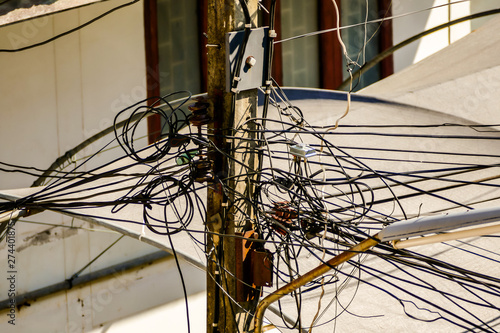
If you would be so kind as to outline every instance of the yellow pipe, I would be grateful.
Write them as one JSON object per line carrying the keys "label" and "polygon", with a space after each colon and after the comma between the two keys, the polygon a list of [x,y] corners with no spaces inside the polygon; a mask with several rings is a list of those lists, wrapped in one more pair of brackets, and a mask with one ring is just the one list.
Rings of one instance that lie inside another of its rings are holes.
{"label": "yellow pipe", "polygon": [[341,253],[328,261],[296,279],[295,280],[280,288],[260,301],[257,307],[254,319],[255,327],[254,333],[262,333],[262,326],[265,310],[274,302],[286,295],[303,286],[307,283],[323,275],[333,268],[347,261],[359,253],[364,252],[379,243],[378,234],[366,239],[348,250]]}

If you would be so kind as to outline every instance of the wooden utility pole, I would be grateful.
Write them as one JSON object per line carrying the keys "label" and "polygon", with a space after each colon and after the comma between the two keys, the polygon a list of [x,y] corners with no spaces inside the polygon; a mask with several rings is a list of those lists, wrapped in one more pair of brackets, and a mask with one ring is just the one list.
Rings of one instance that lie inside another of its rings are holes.
{"label": "wooden utility pole", "polygon": [[[234,303],[237,298],[235,273],[237,269],[237,242],[233,236],[238,232],[245,232],[249,227],[247,217],[253,214],[251,206],[245,198],[251,199],[253,185],[250,176],[256,165],[254,154],[249,152],[252,148],[253,142],[245,139],[249,134],[243,130],[250,128],[245,123],[248,118],[256,116],[257,104],[257,89],[252,89],[239,92],[227,92],[226,81],[226,60],[225,37],[228,32],[245,29],[245,17],[239,0],[209,0],[208,5],[207,51],[208,55],[208,96],[210,104],[210,114],[212,121],[208,126],[208,136],[221,151],[231,154],[232,160],[213,150],[209,157],[214,161],[215,180],[209,184],[207,199],[207,226],[210,231],[229,237],[208,235],[207,240],[207,332],[245,332],[253,329],[245,323],[252,323],[251,318],[246,315],[245,308],[253,312],[254,305],[247,302]],[[257,19],[257,0],[248,0],[247,4],[252,22],[252,27],[256,27]],[[226,187],[234,191],[224,192],[219,180],[223,180]],[[235,193],[243,194],[244,198],[238,197]],[[233,136],[238,136],[241,140],[235,140]]]}

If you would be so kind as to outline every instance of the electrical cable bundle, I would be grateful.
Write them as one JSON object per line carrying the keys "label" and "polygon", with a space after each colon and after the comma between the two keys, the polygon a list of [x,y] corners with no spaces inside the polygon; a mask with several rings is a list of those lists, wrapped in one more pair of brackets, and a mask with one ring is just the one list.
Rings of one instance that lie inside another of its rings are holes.
{"label": "electrical cable bundle", "polygon": [[[303,264],[313,259],[315,263],[323,262],[320,252],[332,257],[387,225],[410,216],[406,208],[416,200],[439,200],[446,208],[472,207],[481,202],[494,202],[500,199],[494,190],[499,187],[497,155],[490,151],[453,151],[454,142],[466,140],[477,142],[499,139],[498,133],[485,126],[452,124],[416,125],[341,125],[334,131],[308,124],[302,108],[288,102],[274,103],[265,126],[239,127],[235,132],[240,140],[243,129],[259,139],[256,145],[237,149],[242,155],[259,153],[262,158],[259,171],[246,170],[250,173],[259,172],[254,194],[251,198],[229,186],[227,176],[219,175],[210,182],[195,182],[192,165],[200,155],[216,149],[210,133],[192,133],[186,126],[186,119],[165,113],[165,124],[171,126],[164,139],[149,147],[137,149],[132,139],[140,126],[129,119],[146,119],[137,112],[150,112],[147,108],[138,105],[130,109],[124,129],[115,128],[118,137],[109,142],[123,143],[115,146],[128,154],[87,171],[71,166],[54,174],[54,178],[42,190],[15,202],[2,202],[2,212],[20,208],[62,211],[70,209],[84,217],[89,209],[104,207],[115,213],[118,222],[143,224],[155,233],[174,237],[179,232],[192,233],[192,239],[202,248],[196,228],[192,228],[193,221],[199,219],[203,222],[205,209],[200,191],[219,183],[227,198],[236,198],[227,205],[236,207],[243,202],[250,204],[257,213],[254,220],[250,215],[246,216],[262,239],[257,241],[274,255],[273,272],[276,286],[295,280],[307,269]],[[394,249],[386,244],[381,244],[360,258],[348,262],[321,281],[312,281],[293,296],[297,318],[285,321],[289,327],[308,325],[301,316],[303,299],[318,292],[322,288],[336,290],[333,297],[324,300],[328,306],[320,314],[313,326],[326,325],[343,313],[349,313],[349,304],[355,300],[356,293],[348,292],[355,285],[368,285],[380,290],[396,300],[411,318],[423,320],[410,309],[421,301],[433,320],[442,319],[460,327],[488,328],[483,320],[467,309],[472,307],[498,309],[500,281],[497,277],[470,270],[418,252]],[[452,142],[438,151],[414,150],[368,145],[364,147],[336,146],[332,140],[355,135],[386,137],[389,143],[392,139],[387,129],[397,132],[411,142],[425,138]],[[468,187],[481,188],[489,195],[474,201],[456,201],[450,191]],[[457,284],[466,295],[455,295],[435,284],[429,285],[420,275],[442,280],[442,285]],[[119,211],[133,205],[142,211],[142,221],[119,218]],[[484,257],[485,248],[471,248],[466,255],[494,263],[498,262],[497,253]],[[429,290],[448,302],[444,305],[429,298],[424,299],[413,293],[411,288]],[[376,257],[392,266],[399,272],[381,270],[367,262]],[[41,175],[43,171],[3,164],[5,169]],[[407,165],[405,172],[397,172],[398,168],[381,169],[383,165]],[[450,131],[458,129],[460,134],[436,135],[435,129]],[[190,140],[176,146],[171,145],[171,139],[183,137]],[[292,147],[305,154],[316,153],[308,158],[290,153]],[[163,112],[181,110],[166,103],[161,108]],[[232,151],[219,151],[228,159],[234,159]],[[150,113],[158,114],[161,106],[153,106]],[[246,120],[253,123],[263,122],[261,117]],[[475,175],[484,177],[482,181],[473,181]],[[455,311],[464,311],[465,315],[456,316]],[[205,229],[206,235],[214,235],[210,230]],[[100,149],[93,159],[104,153]],[[412,153],[413,159],[402,158]],[[279,99],[277,91],[272,100]],[[175,163],[182,155],[181,164]],[[279,92],[285,102],[284,92]]]}
{"label": "electrical cable bundle", "polygon": [[[334,122],[317,124],[309,119],[314,112],[292,102],[271,77],[272,40],[270,43],[262,115],[248,118],[236,128],[222,128],[226,142],[233,142],[223,149],[214,142],[221,138],[202,127],[211,121],[207,115],[208,102],[201,98],[184,110],[192,97],[190,92],[182,91],[134,104],[118,113],[112,127],[102,132],[114,136],[94,154],[81,157],[79,163],[68,163],[78,152],[73,151],[54,167],[44,170],[1,163],[0,171],[21,173],[42,178],[45,186],[20,200],[0,202],[0,214],[22,209],[26,210],[66,212],[84,218],[95,217],[120,223],[140,225],[154,233],[168,237],[175,255],[173,240],[181,233],[187,234],[194,245],[205,252],[207,265],[216,265],[216,275],[212,277],[218,292],[226,295],[217,308],[231,309],[235,316],[239,303],[226,294],[231,277],[257,295],[269,293],[271,289],[255,285],[232,275],[221,257],[228,238],[234,238],[251,245],[253,251],[274,258],[268,268],[272,273],[275,288],[294,281],[310,269],[343,252],[391,224],[412,217],[500,203],[499,154],[482,147],[483,143],[500,140],[496,125],[445,123],[395,123],[388,117],[387,123],[349,125],[338,123],[350,110],[350,91],[347,96],[348,106],[343,116]],[[499,252],[482,245],[488,238],[483,236],[477,243],[453,242],[441,244],[442,254],[420,248],[414,251],[396,249],[384,242],[337,267],[324,277],[313,280],[277,304],[284,326],[291,329],[316,328],[334,326],[341,314],[363,318],[380,318],[384,313],[364,314],[352,310],[366,287],[379,291],[390,299],[410,318],[424,322],[446,321],[458,329],[493,332],[499,319],[488,320],[500,310],[500,279],[498,274],[462,267],[460,261],[452,262],[448,253],[473,260],[486,266],[499,264]],[[202,194],[207,188],[220,190],[224,198],[224,208],[219,212],[220,221],[208,220]],[[144,121],[150,115],[159,115],[162,122],[160,139],[148,147],[143,143]],[[224,234],[214,231],[210,224],[224,223],[235,215],[250,234]],[[241,3],[247,23],[236,68],[240,69],[250,29],[250,18],[246,2]],[[211,157],[218,153],[231,169],[214,174]],[[318,303],[318,311],[313,318],[305,314],[306,302],[312,299]],[[96,160],[100,160],[109,150],[112,157],[95,167],[88,167]],[[237,75],[232,82],[233,108],[238,84]],[[257,157],[255,170],[241,161]],[[129,217],[125,212],[139,212],[140,220]],[[244,181],[255,190],[242,189],[237,185]],[[439,148],[424,146],[433,140],[440,142]],[[363,144],[352,144],[353,137],[366,139]],[[103,217],[93,215],[101,208],[107,209]],[[468,142],[473,148],[465,149],[462,142]],[[271,14],[275,12],[276,1],[272,1]],[[9,228],[3,228],[1,236],[5,236]]]}

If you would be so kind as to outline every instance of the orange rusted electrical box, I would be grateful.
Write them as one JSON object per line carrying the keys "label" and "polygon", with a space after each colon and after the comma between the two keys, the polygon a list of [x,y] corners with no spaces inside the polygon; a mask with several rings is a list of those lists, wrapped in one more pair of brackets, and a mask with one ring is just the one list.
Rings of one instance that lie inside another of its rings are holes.
{"label": "orange rusted electrical box", "polygon": [[259,297],[257,287],[272,286],[273,256],[268,250],[264,249],[262,243],[253,241],[253,239],[259,239],[258,235],[253,229],[240,235],[244,238],[237,238],[235,242],[236,260],[236,269],[235,273],[236,281],[236,300],[239,302],[249,301]]}
{"label": "orange rusted electrical box", "polygon": [[272,253],[265,249],[258,250],[256,249],[251,252],[251,261],[252,281],[255,286],[264,287],[268,287],[272,286],[273,270],[273,258]]}

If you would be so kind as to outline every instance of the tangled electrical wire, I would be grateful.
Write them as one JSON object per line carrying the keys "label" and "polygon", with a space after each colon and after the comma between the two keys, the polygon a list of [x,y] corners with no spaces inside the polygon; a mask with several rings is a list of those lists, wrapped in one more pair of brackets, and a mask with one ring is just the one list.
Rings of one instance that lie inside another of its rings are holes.
{"label": "tangled electrical wire", "polygon": [[[108,218],[123,223],[143,224],[152,232],[170,237],[182,232],[192,235],[191,239],[200,247],[207,246],[206,239],[215,235],[222,239],[224,235],[213,231],[207,223],[205,201],[200,194],[208,188],[220,186],[228,207],[221,212],[222,222],[228,218],[227,214],[233,207],[256,236],[241,238],[273,257],[271,269],[275,287],[293,281],[312,265],[325,261],[324,256],[334,256],[392,223],[417,215],[460,207],[473,208],[479,204],[498,201],[499,176],[495,170],[499,167],[496,154],[471,150],[453,151],[454,142],[468,140],[474,142],[499,140],[497,132],[486,126],[449,124],[423,125],[341,125],[333,132],[328,127],[309,124],[301,107],[288,101],[285,91],[275,89],[270,97],[271,104],[264,128],[262,118],[250,118],[226,138],[229,142],[251,136],[251,145],[239,144],[231,151],[220,150],[213,142],[214,134],[201,129],[209,121],[205,114],[207,105],[200,98],[193,104],[188,103],[192,95],[181,91],[159,99],[147,107],[139,103],[120,112],[115,119],[114,138],[91,158],[96,158],[115,141],[123,155],[88,171],[80,171],[80,166],[54,171],[45,186],[33,194],[12,202],[1,202],[2,213],[21,208],[28,209],[78,212],[82,217],[94,214],[96,208],[107,208],[111,213]],[[307,326],[303,302],[324,289],[330,300],[311,325],[319,328],[350,312],[350,304],[356,300],[354,289],[369,285],[395,299],[410,318],[426,321],[444,320],[464,329],[495,331],[494,326],[476,314],[475,309],[499,310],[500,282],[497,276],[479,272],[418,251],[398,250],[387,244],[380,244],[359,258],[348,262],[323,279],[315,279],[293,295],[293,301],[280,301],[281,314],[295,313],[295,319],[284,318],[285,326],[298,328]],[[151,114],[160,114],[163,119],[163,138],[150,146],[137,149],[141,124]],[[405,149],[386,146],[395,136],[407,141],[434,139],[453,142],[439,150],[421,150],[415,145]],[[449,244],[450,249],[498,265],[495,249],[485,258],[485,249]],[[236,173],[230,169],[224,174],[210,174],[209,156],[215,153],[223,155],[229,168],[241,167],[246,172]],[[381,144],[368,143],[365,147],[336,145],[332,142],[354,135],[385,139]],[[242,165],[234,154],[259,156],[258,170]],[[3,171],[16,171],[40,176],[44,170],[2,164]],[[125,218],[119,212],[132,205],[142,212],[140,221]],[[251,197],[233,184],[252,180],[255,189]],[[213,244],[214,249],[207,248],[207,260],[224,271],[224,264],[208,254],[223,251]],[[465,198],[462,188],[478,188],[481,192],[471,200]],[[425,207],[428,200],[441,201],[440,209],[429,211]],[[384,270],[373,264],[374,257],[394,269]],[[451,284],[460,288],[460,294],[441,287]],[[420,289],[435,296],[423,297],[417,293]],[[261,292],[262,288],[241,280],[251,288]],[[174,104],[167,99],[186,95]],[[222,289],[226,281],[221,276],[218,281]],[[250,206],[253,214],[242,208],[243,204]],[[200,241],[200,222],[205,239]],[[413,211],[416,202],[420,203],[418,212]],[[83,159],[82,166],[89,162],[89,157]],[[382,165],[399,167],[382,169]]]}
{"label": "tangled electrical wire", "polygon": [[[310,269],[380,231],[387,225],[416,216],[463,208],[467,209],[500,202],[499,153],[479,148],[483,142],[500,140],[495,126],[447,123],[388,123],[351,125],[310,121],[308,117],[315,112],[290,101],[267,73],[262,116],[250,117],[236,127],[223,128],[219,131],[225,134],[223,145],[218,144],[219,134],[205,127],[212,122],[208,102],[201,97],[191,104],[191,93],[184,91],[138,102],[118,113],[110,131],[114,136],[94,154],[83,157],[77,165],[71,163],[47,170],[0,163],[2,172],[19,172],[44,179],[44,186],[23,198],[0,202],[0,213],[22,210],[68,212],[82,218],[98,218],[116,223],[141,225],[153,233],[170,238],[185,233],[206,255],[206,263],[217,271],[212,277],[222,300],[217,308],[229,308],[234,313],[245,310],[227,292],[231,279],[242,285],[251,299],[258,301],[261,294],[295,280]],[[460,260],[420,248],[416,251],[394,249],[390,244],[383,243],[347,262],[322,278],[315,279],[279,303],[277,312],[286,328],[302,330],[333,326],[343,314],[362,319],[380,318],[385,313],[360,313],[354,305],[367,286],[387,296],[411,319],[424,322],[446,321],[454,328],[475,331],[496,332],[500,304],[500,281],[498,273],[499,253],[481,244],[460,242],[443,244],[443,253],[453,252]],[[266,279],[235,274],[228,269],[223,254],[230,240],[236,240],[250,248],[249,262]],[[162,126],[159,140],[148,147],[142,142],[145,122],[151,115],[159,115]],[[207,217],[206,202],[201,195],[207,190],[221,193],[224,200],[218,215]],[[83,167],[100,158],[114,146],[121,154],[85,171]],[[461,266],[460,259],[466,257],[492,268],[484,272]],[[238,234],[224,232],[230,220],[235,220]],[[214,156],[221,157],[223,170],[215,170]],[[311,300],[319,305],[317,311],[306,313]],[[364,145],[351,143],[352,137],[365,137]],[[421,144],[430,140],[445,142],[438,147]],[[9,232],[7,224],[2,223],[1,237]],[[472,149],[465,149],[460,142],[471,142]],[[232,80],[232,88],[237,89],[238,81]],[[245,17],[249,16],[242,0]],[[241,67],[241,56],[236,67]]]}

